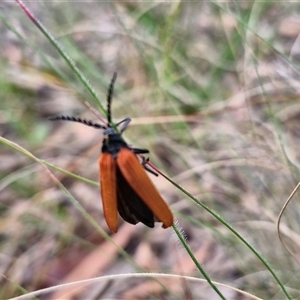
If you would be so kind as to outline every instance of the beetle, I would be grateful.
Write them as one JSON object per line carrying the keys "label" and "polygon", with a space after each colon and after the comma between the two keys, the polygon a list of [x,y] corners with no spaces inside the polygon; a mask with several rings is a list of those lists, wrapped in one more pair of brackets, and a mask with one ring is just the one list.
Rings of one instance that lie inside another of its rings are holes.
{"label": "beetle", "polygon": [[[104,137],[100,156],[98,161],[100,172],[100,186],[103,209],[105,219],[108,226],[113,232],[117,232],[118,228],[118,212],[123,219],[129,223],[134,224],[141,222],[152,229],[155,222],[162,222],[164,229],[172,226],[174,221],[172,212],[151,181],[145,170],[156,175],[158,175],[146,166],[147,159],[143,158],[142,162],[138,159],[138,155],[149,153],[147,149],[134,148],[127,144],[123,138],[122,134],[128,126],[131,120],[130,118],[126,118],[119,122],[114,126],[112,122],[111,111],[112,98],[114,85],[118,74],[114,73],[108,89],[107,100],[107,124],[103,125],[86,119],[70,116],[57,116],[48,118],[53,121],[57,120],[78,122],[91,127],[104,130]],[[116,130],[120,126],[119,132]]]}

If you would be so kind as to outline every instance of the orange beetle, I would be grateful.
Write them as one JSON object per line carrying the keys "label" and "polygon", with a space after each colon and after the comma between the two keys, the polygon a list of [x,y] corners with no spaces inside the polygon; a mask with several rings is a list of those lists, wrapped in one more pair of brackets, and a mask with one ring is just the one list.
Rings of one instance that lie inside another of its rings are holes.
{"label": "orange beetle", "polygon": [[132,148],[122,139],[122,134],[126,129],[131,120],[129,117],[116,124],[116,126],[123,124],[120,129],[120,133],[116,131],[112,124],[110,107],[111,107],[113,88],[117,76],[115,72],[109,87],[107,99],[107,125],[105,126],[89,120],[67,116],[59,116],[48,118],[51,120],[58,120],[78,122],[98,129],[104,129],[104,138],[102,148],[102,153],[99,158],[101,195],[103,206],[104,216],[108,226],[113,232],[117,232],[118,226],[118,212],[124,220],[132,224],[143,223],[147,226],[153,228],[155,222],[162,222],[164,229],[173,225],[173,215],[168,206],[160,195],[145,171],[146,170],[156,175],[158,175],[146,166],[144,161],[142,165],[135,154],[145,154],[150,152],[146,149]]}

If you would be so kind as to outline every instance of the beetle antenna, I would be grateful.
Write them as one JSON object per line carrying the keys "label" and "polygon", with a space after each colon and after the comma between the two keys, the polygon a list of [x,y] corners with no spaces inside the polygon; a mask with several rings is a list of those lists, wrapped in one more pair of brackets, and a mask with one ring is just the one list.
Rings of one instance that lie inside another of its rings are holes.
{"label": "beetle antenna", "polygon": [[58,120],[67,121],[77,122],[94,128],[99,129],[104,129],[107,127],[100,124],[87,119],[79,118],[71,116],[65,116],[61,115],[63,116],[56,116],[47,118],[52,121]]}
{"label": "beetle antenna", "polygon": [[116,80],[117,76],[117,72],[114,72],[113,77],[112,77],[108,91],[107,98],[107,111],[108,125],[111,125],[111,105],[113,92],[114,84]]}

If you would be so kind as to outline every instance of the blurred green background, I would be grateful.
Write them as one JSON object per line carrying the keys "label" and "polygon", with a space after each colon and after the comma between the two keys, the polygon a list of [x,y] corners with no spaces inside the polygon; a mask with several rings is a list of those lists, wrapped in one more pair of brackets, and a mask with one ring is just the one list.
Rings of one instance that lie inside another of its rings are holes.
{"label": "blurred green background", "polygon": [[[102,132],[74,123],[48,122],[48,116],[67,114],[97,120],[83,102],[89,101],[105,118],[106,94],[113,72],[118,71],[112,110],[115,121],[131,116],[133,122],[123,136],[133,146],[150,149],[151,162],[196,197],[223,217],[265,257],[293,297],[299,299],[299,262],[284,249],[277,236],[276,221],[280,210],[299,180],[299,115],[300,3],[270,1],[228,2],[161,2],[117,1],[107,2],[43,1],[35,2],[27,1],[27,5],[62,46],[93,86],[102,101],[97,103],[57,51],[14,2],[0,3],[0,129],[2,137],[25,148],[35,156],[73,173],[97,182]],[[0,298],[6,298],[53,285],[108,274],[123,274],[141,270],[132,261],[146,270],[199,277],[199,273],[170,230],[164,230],[159,226],[152,230],[142,225],[133,226],[120,222],[120,233],[111,236],[134,260],[126,259],[82,214],[38,163],[1,142],[0,150],[0,251],[1,285]],[[264,299],[286,299],[272,276],[247,247],[212,216],[161,177],[151,177],[172,209],[195,256],[214,280],[242,289]],[[161,281],[162,285],[147,285],[150,281],[127,278],[117,284],[112,282],[93,285],[73,293],[81,299],[189,299],[185,286],[193,299],[218,299],[209,285],[184,281]],[[52,170],[57,177],[101,227],[110,235],[103,217],[99,188]],[[284,212],[281,227],[286,245],[295,253],[299,253],[299,198],[297,194]],[[221,290],[228,299],[249,299],[230,289]],[[61,294],[47,294],[41,299],[62,298]]]}

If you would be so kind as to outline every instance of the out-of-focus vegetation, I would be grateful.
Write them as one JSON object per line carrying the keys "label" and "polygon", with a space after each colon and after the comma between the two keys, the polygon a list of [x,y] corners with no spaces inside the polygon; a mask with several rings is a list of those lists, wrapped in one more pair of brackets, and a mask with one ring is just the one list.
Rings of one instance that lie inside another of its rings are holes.
{"label": "out-of-focus vegetation", "polygon": [[[105,108],[107,89],[114,70],[118,75],[112,110],[116,120],[132,116],[133,122],[124,135],[130,144],[150,150],[151,162],[201,201],[221,215],[263,255],[294,299],[300,296],[298,274],[300,265],[282,246],[276,234],[276,221],[283,204],[300,179],[298,153],[300,139],[299,62],[300,4],[273,2],[132,2],[116,1],[112,3],[43,1],[26,3],[68,53],[96,90]],[[200,277],[194,264],[169,230],[147,228],[142,225],[133,226],[120,221],[120,231],[114,236],[108,230],[103,217],[99,188],[55,170],[50,169],[86,211],[129,256],[124,256],[111,240],[102,235],[58,186],[44,169],[33,159],[1,143],[0,150],[0,274],[0,298],[8,298],[53,285],[110,274],[124,274],[143,270]],[[0,136],[25,148],[34,156],[93,181],[98,182],[98,165],[102,136],[102,132],[74,123],[49,122],[47,118],[53,115],[67,114],[94,119],[93,113],[84,105],[84,101],[95,104],[88,92],[55,49],[14,2],[0,3]],[[246,291],[264,299],[284,299],[284,294],[269,272],[245,245],[213,217],[161,177],[151,178],[171,207],[195,255],[212,279]],[[188,290],[192,299],[216,299],[216,295],[209,285],[171,279],[157,279],[160,283],[130,277],[122,280],[101,282],[70,292],[72,296],[85,299],[188,299]],[[297,194],[284,213],[281,225],[287,247],[299,253],[299,200]],[[229,299],[248,299],[230,289],[221,291]],[[58,291],[41,299],[66,297]]]}

